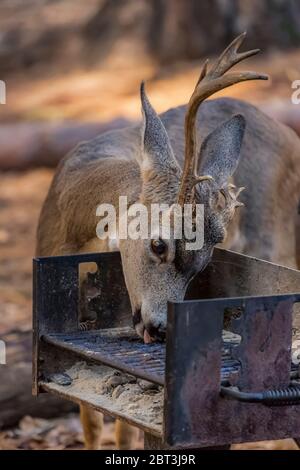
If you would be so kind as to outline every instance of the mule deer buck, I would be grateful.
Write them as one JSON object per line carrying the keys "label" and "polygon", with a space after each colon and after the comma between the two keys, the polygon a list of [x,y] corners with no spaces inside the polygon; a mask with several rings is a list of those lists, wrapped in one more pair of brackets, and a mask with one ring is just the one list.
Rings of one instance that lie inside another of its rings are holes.
{"label": "mule deer buck", "polygon": [[[300,195],[300,141],[292,130],[266,116],[253,106],[242,101],[226,98],[204,101],[217,91],[246,80],[267,79],[265,75],[252,72],[225,73],[239,62],[259,51],[237,52],[246,34],[242,34],[233,41],[210,68],[206,62],[188,105],[169,110],[159,117],[150,104],[142,84],[141,91],[143,125],[106,133],[89,142],[82,143],[60,163],[42,210],[37,235],[37,255],[44,256],[96,251],[105,251],[113,249],[109,240],[99,240],[96,236],[96,206],[104,201],[118,207],[118,196],[127,195],[129,205],[138,201],[148,206],[154,203],[174,204],[199,203],[204,204],[204,246],[198,251],[185,250],[185,240],[153,238],[144,240],[120,239],[118,246],[121,256],[125,279],[131,302],[134,326],[139,335],[147,342],[162,338],[165,332],[167,300],[182,299],[188,283],[195,274],[204,269],[211,257],[214,246],[221,243],[224,247],[295,267],[298,253],[296,247],[297,206]],[[87,448],[98,448],[101,428],[101,415],[83,407],[81,411]],[[117,436],[119,449],[129,447],[131,431],[119,422]],[[246,207],[233,218],[236,210],[243,203]],[[244,185],[247,190],[238,202],[238,197]]]}

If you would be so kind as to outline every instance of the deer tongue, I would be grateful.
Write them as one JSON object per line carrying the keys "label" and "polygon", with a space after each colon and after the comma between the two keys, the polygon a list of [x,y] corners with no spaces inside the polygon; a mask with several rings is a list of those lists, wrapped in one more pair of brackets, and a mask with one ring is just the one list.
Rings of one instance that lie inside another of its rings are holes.
{"label": "deer tongue", "polygon": [[151,343],[152,341],[152,340],[147,330],[145,328],[144,330],[144,343],[147,344]]}

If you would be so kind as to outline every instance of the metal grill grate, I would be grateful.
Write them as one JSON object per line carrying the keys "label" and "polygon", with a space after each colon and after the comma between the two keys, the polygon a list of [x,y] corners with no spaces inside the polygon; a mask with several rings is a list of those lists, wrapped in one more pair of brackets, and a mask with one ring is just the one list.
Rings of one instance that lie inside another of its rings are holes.
{"label": "metal grill grate", "polygon": [[[154,343],[145,345],[136,335],[135,332],[127,328],[83,332],[66,335],[67,334],[46,335],[42,337],[43,341],[65,350],[75,353],[82,358],[92,360],[98,363],[110,366],[117,369],[161,385],[164,385],[165,365],[165,344]],[[236,345],[236,341],[226,341],[224,344],[221,377],[223,381],[239,371],[239,363],[231,358],[231,348]]]}
{"label": "metal grill grate", "polygon": [[[81,358],[112,367],[116,369],[144,379],[160,385],[164,385],[165,368],[165,344],[154,343],[145,345],[137,336],[134,331],[128,328],[113,329],[83,332],[69,334],[43,335],[42,340],[59,348],[68,351],[73,352]],[[234,382],[240,370],[240,362],[232,357],[232,350],[236,347],[239,341],[233,334],[231,339],[226,338],[223,342],[221,377],[221,382],[229,379]],[[292,372],[298,368],[292,364]]]}
{"label": "metal grill grate", "polygon": [[66,335],[65,334],[49,335],[43,336],[43,341],[58,347],[75,353],[85,359],[89,359],[101,364],[107,365],[141,378],[163,385],[164,381],[165,359],[165,345],[156,343],[145,345],[136,335],[132,330],[120,328],[120,329],[103,330],[83,332]]}

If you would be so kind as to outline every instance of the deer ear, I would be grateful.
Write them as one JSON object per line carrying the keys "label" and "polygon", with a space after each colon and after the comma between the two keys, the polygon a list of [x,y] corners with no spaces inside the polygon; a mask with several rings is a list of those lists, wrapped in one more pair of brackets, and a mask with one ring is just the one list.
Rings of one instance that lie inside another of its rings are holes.
{"label": "deer ear", "polygon": [[157,170],[157,172],[168,171],[173,168],[177,170],[180,169],[174,155],[169,138],[165,128],[161,120],[151,105],[146,95],[144,83],[141,83],[141,99],[143,118],[141,164],[142,170]]}
{"label": "deer ear", "polygon": [[218,187],[221,188],[225,187],[228,183],[228,179],[234,174],[239,162],[242,143],[245,129],[245,118],[241,115],[235,115],[212,132],[206,137],[201,146],[199,160],[200,163],[198,172],[200,176],[208,174],[213,177]]}

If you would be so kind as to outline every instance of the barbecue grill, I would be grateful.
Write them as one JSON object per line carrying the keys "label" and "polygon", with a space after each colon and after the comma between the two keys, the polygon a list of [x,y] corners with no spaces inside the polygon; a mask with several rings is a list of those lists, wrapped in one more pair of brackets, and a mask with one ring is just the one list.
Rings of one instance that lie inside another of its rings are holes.
{"label": "barbecue grill", "polygon": [[[189,285],[185,300],[169,303],[166,343],[143,344],[132,328],[132,316],[119,253],[102,253],[36,258],[33,262],[34,297],[33,306],[33,393],[49,392],[80,404],[86,404],[98,410],[133,424],[145,431],[145,448],[225,448],[233,443],[286,438],[300,436],[300,382],[297,349],[300,320],[300,272],[251,257],[215,248],[212,260],[204,272],[198,274]],[[88,274],[82,293],[79,288],[79,268],[81,263],[97,263],[97,273]],[[85,296],[89,321],[80,324],[79,307],[83,305],[82,295]],[[129,406],[121,406],[122,389],[128,391],[131,386],[133,395]],[[123,386],[113,393],[105,393],[106,388],[98,384],[112,383],[112,378]],[[146,392],[136,387],[136,382],[144,386]],[[142,402],[140,398],[144,392],[147,400]]]}

